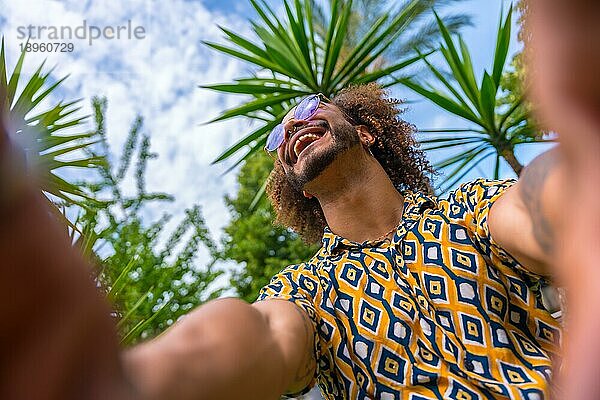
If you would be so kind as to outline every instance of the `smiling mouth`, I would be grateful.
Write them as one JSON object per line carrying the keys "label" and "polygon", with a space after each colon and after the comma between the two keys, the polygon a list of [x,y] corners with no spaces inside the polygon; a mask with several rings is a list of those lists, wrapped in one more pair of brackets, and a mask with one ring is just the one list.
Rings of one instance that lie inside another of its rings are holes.
{"label": "smiling mouth", "polygon": [[309,146],[317,141],[323,137],[326,133],[328,131],[327,126],[322,126],[325,124],[317,124],[319,125],[314,125],[303,128],[298,131],[292,140],[290,144],[291,147],[289,151],[290,160],[293,163],[297,162],[298,159],[302,152],[306,150]]}
{"label": "smiling mouth", "polygon": [[307,133],[296,140],[294,147],[294,153],[297,159],[302,151],[308,147],[311,144],[318,140],[321,136],[315,134],[309,133]]}

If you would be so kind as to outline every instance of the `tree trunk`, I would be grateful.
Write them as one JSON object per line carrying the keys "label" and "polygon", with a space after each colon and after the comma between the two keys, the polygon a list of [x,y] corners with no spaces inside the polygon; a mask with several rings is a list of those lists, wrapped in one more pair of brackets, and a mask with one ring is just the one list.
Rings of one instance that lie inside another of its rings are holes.
{"label": "tree trunk", "polygon": [[518,176],[520,176],[522,171],[524,167],[523,166],[517,159],[514,153],[514,150],[510,149],[508,150],[504,150],[501,154],[501,155],[508,163],[516,174]]}

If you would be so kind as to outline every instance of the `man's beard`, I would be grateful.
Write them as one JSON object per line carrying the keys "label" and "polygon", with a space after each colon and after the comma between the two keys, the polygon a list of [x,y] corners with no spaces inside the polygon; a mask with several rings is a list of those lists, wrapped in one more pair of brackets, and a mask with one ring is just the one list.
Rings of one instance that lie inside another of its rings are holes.
{"label": "man's beard", "polygon": [[344,124],[330,126],[330,130],[333,141],[331,146],[319,152],[314,152],[306,156],[303,169],[299,174],[293,170],[289,170],[286,175],[289,182],[297,191],[302,191],[305,185],[316,178],[341,154],[354,146],[361,144],[354,127],[348,123]]}

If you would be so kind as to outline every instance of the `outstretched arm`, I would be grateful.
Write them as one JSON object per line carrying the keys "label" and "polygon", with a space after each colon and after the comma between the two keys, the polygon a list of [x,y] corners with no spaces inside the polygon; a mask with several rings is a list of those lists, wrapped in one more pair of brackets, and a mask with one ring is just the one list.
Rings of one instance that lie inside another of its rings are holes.
{"label": "outstretched arm", "polygon": [[562,398],[572,400],[600,399],[600,342],[597,334],[600,329],[600,317],[597,310],[600,305],[600,203],[600,71],[600,5],[599,1],[581,0],[564,1],[556,0],[529,0],[531,39],[529,63],[526,68],[532,72],[531,81],[539,116],[545,126],[559,133],[568,178],[560,189],[570,196],[564,197],[561,209],[562,225],[557,242],[560,246],[552,266],[567,287],[568,315],[568,333],[563,375],[560,379],[564,390]]}
{"label": "outstretched arm", "polygon": [[223,299],[204,304],[158,338],[127,351],[124,356],[125,368],[133,384],[149,399],[278,399],[282,394],[299,391],[309,384],[315,369],[313,353],[313,327],[305,312],[291,302],[280,300],[268,300],[250,305],[239,299]]}
{"label": "outstretched arm", "polygon": [[0,314],[3,324],[0,347],[4,360],[0,365],[0,399],[86,400],[223,399],[276,399],[286,391],[295,392],[309,384],[315,370],[313,351],[314,328],[306,313],[293,303],[280,300],[268,300],[251,305],[236,299],[217,300],[200,307],[158,338],[122,353],[119,348],[116,333],[109,316],[109,308],[89,279],[90,268],[70,244],[65,230],[58,222],[24,170],[23,160],[11,145],[0,115]]}
{"label": "outstretched arm", "polygon": [[[539,118],[545,127],[559,133],[561,161],[559,170],[541,179],[547,182],[543,191],[533,191],[540,195],[540,203],[549,205],[541,214],[550,224],[550,228],[539,231],[541,247],[531,254],[551,267],[551,271],[567,289],[568,303],[567,325],[568,331],[564,368],[559,375],[559,384],[563,390],[561,398],[576,400],[600,398],[600,381],[597,374],[600,369],[600,344],[597,333],[600,329],[600,318],[596,311],[600,305],[600,291],[597,286],[600,279],[600,141],[600,57],[599,34],[600,2],[585,0],[575,0],[568,2],[557,0],[529,0],[528,34],[530,43],[526,44],[532,92]],[[504,233],[500,218],[505,214],[500,206],[495,216],[495,227],[489,227],[510,246],[521,248]],[[544,243],[552,243],[545,255],[540,252]],[[516,208],[526,210],[525,203]]]}
{"label": "outstretched arm", "polygon": [[560,228],[560,201],[562,180],[564,179],[564,164],[561,160],[560,148],[555,148],[542,154],[536,158],[525,168],[519,181],[505,192],[491,208],[488,222],[491,235],[495,241],[520,262],[524,267],[533,272],[542,275],[550,275],[550,269],[557,246],[556,240],[558,236],[557,232]]}

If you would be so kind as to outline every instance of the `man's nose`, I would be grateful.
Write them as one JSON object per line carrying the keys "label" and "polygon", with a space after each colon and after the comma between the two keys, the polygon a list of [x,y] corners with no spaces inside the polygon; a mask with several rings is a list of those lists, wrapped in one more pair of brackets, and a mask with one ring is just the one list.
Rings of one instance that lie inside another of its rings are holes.
{"label": "man's nose", "polygon": [[292,118],[284,125],[284,129],[285,139],[288,140],[295,133],[305,125],[307,124],[307,121],[301,119],[297,120]]}

